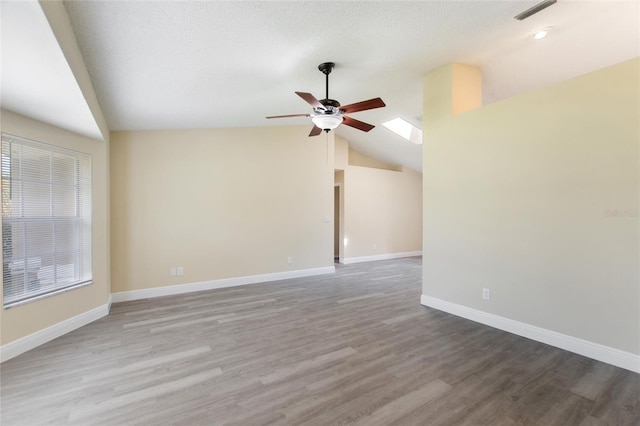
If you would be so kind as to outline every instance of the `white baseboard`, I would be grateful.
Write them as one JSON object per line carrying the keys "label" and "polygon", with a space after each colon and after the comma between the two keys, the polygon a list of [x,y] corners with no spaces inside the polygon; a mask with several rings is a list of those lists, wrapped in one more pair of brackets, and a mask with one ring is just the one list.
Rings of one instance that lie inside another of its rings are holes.
{"label": "white baseboard", "polygon": [[29,335],[8,343],[0,347],[0,362],[6,361],[52,340],[90,323],[109,314],[110,306],[110,301],[108,303],[58,323]]}
{"label": "white baseboard", "polygon": [[179,294],[207,290],[253,284],[318,275],[335,273],[335,266],[281,272],[216,280],[184,284],[167,286],[113,293],[112,298],[113,303]]}
{"label": "white baseboard", "polygon": [[624,351],[538,327],[450,302],[422,294],[421,299],[421,304],[430,307],[511,333],[556,347],[616,366],[635,372],[640,374],[640,356]]}
{"label": "white baseboard", "polygon": [[384,260],[394,259],[407,257],[422,256],[422,251],[414,251],[410,252],[390,253],[386,254],[374,255],[357,257],[345,258],[339,258],[340,263],[345,264],[350,264],[364,262]]}

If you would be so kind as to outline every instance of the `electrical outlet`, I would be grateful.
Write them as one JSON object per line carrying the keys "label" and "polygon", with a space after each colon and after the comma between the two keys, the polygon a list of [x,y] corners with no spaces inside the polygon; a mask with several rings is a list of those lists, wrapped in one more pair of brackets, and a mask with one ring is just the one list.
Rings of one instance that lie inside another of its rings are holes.
{"label": "electrical outlet", "polygon": [[293,262],[293,257],[291,256],[290,255],[287,259],[288,264],[292,264]]}
{"label": "electrical outlet", "polygon": [[182,267],[177,267],[176,270],[178,276],[183,276],[184,274],[184,268]]}
{"label": "electrical outlet", "polygon": [[483,288],[482,291],[482,298],[485,300],[490,300],[491,296],[491,294],[490,289],[486,288]]}
{"label": "electrical outlet", "polygon": [[377,245],[375,242],[373,245],[373,250],[376,250],[377,249]]}
{"label": "electrical outlet", "polygon": [[176,273],[176,269],[175,267],[171,267],[170,270],[170,276],[176,276],[177,272]]}

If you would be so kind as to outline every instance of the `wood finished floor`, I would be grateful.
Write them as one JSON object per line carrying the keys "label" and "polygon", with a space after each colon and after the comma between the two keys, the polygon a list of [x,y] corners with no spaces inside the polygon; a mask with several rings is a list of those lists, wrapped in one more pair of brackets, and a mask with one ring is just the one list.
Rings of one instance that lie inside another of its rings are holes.
{"label": "wood finished floor", "polygon": [[405,259],[338,266],[335,274],[115,304],[109,316],[6,362],[1,367],[1,422],[2,426],[53,424],[101,425],[197,425],[340,425],[545,425],[616,426],[640,424],[640,375],[506,333],[419,305],[421,258]]}

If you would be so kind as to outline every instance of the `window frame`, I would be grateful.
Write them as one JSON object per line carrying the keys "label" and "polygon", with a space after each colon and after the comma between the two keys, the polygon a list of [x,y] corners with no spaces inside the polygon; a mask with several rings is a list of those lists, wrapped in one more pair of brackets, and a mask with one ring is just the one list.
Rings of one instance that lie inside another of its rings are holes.
{"label": "window frame", "polygon": [[[2,144],[1,156],[2,166],[2,247],[3,269],[3,305],[5,309],[38,300],[92,284],[93,280],[93,159],[89,154],[3,132],[0,136]],[[20,175],[17,179],[12,176],[12,161],[24,161],[24,147],[41,151],[49,155],[48,181],[41,178],[30,180],[23,177],[24,166],[20,164]],[[25,181],[41,187],[48,187],[48,198],[40,194],[33,195],[31,200],[48,206],[49,215],[33,215],[25,214],[24,203],[31,195],[25,189]],[[63,156],[71,157],[73,161],[73,183],[64,182],[55,170],[54,159],[59,161]],[[51,239],[52,251],[42,254],[29,255],[29,247],[41,244],[39,237]],[[12,206],[8,205],[15,184],[20,185],[20,207],[18,216],[12,210]],[[21,226],[23,251],[18,257],[13,252],[16,246],[13,241],[13,233],[16,225]],[[41,225],[45,228],[51,228],[29,243],[27,230],[29,224]],[[12,143],[20,144],[20,152],[19,159],[14,159]],[[65,194],[74,201],[65,200],[60,206],[55,194]],[[42,256],[50,256],[53,260],[51,265],[41,266]],[[57,251],[56,242],[66,242],[66,249]],[[56,214],[56,210],[62,206],[62,210],[73,211],[73,214]],[[61,225],[70,225],[71,231],[59,232]],[[67,269],[65,273],[69,276],[69,265],[72,270],[72,277],[65,277],[60,271]],[[66,264],[60,259],[65,256],[72,259],[72,263]],[[12,275],[19,278],[12,278],[10,283],[5,282],[5,278]],[[14,275],[10,269],[16,265],[18,272]],[[9,289],[18,291],[6,297]],[[5,232],[11,229],[8,241]],[[11,252],[7,255],[6,250],[10,245]],[[6,144],[10,147],[9,152],[5,152]],[[33,290],[34,283],[38,285],[38,290]],[[23,276],[22,282],[19,277],[22,272]],[[61,188],[68,188],[58,193]],[[46,283],[42,288],[41,281]]]}

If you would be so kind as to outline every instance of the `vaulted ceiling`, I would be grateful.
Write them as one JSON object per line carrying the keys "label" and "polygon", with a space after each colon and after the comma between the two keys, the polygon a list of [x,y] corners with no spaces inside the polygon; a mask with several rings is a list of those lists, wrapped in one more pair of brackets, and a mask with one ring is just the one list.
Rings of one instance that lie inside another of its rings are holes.
{"label": "vaulted ceiling", "polygon": [[[266,121],[268,115],[312,112],[309,106],[293,93],[297,91],[311,92],[319,99],[324,97],[324,76],[316,68],[321,62],[331,61],[337,64],[331,76],[330,97],[346,104],[380,96],[388,107],[354,114],[354,118],[377,125],[369,134],[341,125],[336,131],[359,150],[381,160],[421,170],[422,147],[403,140],[381,126],[383,122],[399,116],[420,127],[422,111],[422,77],[432,69],[454,61],[480,66],[484,73],[484,103],[490,103],[638,56],[640,52],[638,1],[561,1],[521,22],[513,17],[539,1],[310,1],[220,1],[198,2],[64,1],[65,7],[110,129],[121,130],[297,125],[311,124],[307,117]],[[5,71],[5,17],[3,12],[2,107],[19,104],[19,90],[4,95],[7,87],[17,85],[21,73]],[[536,29],[553,26],[547,38],[535,41],[531,36]]]}

